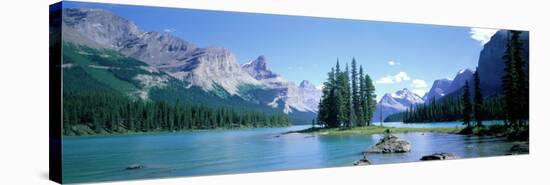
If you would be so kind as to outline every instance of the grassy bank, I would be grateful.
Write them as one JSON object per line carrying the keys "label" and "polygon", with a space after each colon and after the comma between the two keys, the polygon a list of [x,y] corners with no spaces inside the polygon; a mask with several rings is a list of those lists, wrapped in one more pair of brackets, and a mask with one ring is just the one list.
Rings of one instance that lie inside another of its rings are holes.
{"label": "grassy bank", "polygon": [[491,125],[489,126],[473,127],[465,128],[461,127],[441,128],[399,128],[379,126],[354,127],[352,128],[323,128],[319,127],[315,128],[310,128],[298,131],[291,131],[286,133],[313,133],[323,135],[361,135],[380,134],[384,134],[387,128],[392,133],[426,132],[439,133],[460,134],[464,135],[487,136],[507,137],[509,140],[516,141],[527,141],[529,138],[529,126],[517,127],[512,127],[501,125]]}
{"label": "grassy bank", "polygon": [[367,126],[365,127],[341,128],[309,128],[304,130],[287,132],[288,133],[315,133],[323,135],[349,135],[366,134],[364,135],[373,134],[381,134],[385,133],[386,129],[389,129],[391,133],[398,133],[419,132],[423,132],[446,133],[458,134],[463,128],[398,128],[379,126]]}

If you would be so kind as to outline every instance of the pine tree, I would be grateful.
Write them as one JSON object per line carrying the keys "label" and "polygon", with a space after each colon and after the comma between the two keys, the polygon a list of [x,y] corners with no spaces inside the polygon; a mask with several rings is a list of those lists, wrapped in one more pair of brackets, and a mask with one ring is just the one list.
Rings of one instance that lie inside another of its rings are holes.
{"label": "pine tree", "polygon": [[510,42],[513,49],[514,54],[513,55],[515,63],[515,70],[517,74],[517,81],[518,85],[517,100],[518,104],[517,104],[519,124],[523,125],[529,116],[529,90],[528,75],[526,71],[526,62],[523,53],[523,44],[520,39],[521,31],[511,31],[512,35]]}
{"label": "pine tree", "polygon": [[468,81],[466,81],[463,90],[463,96],[462,100],[463,104],[463,121],[465,125],[467,125],[468,128],[471,127],[471,123],[472,106],[470,94],[470,90]]}
{"label": "pine tree", "polygon": [[481,125],[482,127],[482,122],[484,118],[484,115],[483,98],[480,85],[480,82],[478,70],[477,68],[474,74],[474,118],[476,121],[476,126],[480,127]]}
{"label": "pine tree", "polygon": [[376,109],[376,99],[375,88],[373,82],[368,74],[365,75],[366,95],[366,99],[367,106],[366,110],[367,110],[366,114],[365,114],[367,118],[367,124],[369,127],[372,123],[373,118],[375,109]]}
{"label": "pine tree", "polygon": [[512,32],[512,37],[508,39],[507,47],[505,53],[503,57],[505,64],[505,73],[502,80],[503,87],[505,95],[506,103],[506,109],[507,121],[512,125],[516,127],[520,119],[519,111],[523,111],[520,109],[522,96],[520,93],[520,71],[516,69],[520,68],[522,67],[518,67],[519,64],[515,55],[518,54],[517,49],[517,43],[519,42],[514,40],[519,40],[517,32]]}
{"label": "pine tree", "polygon": [[355,115],[353,120],[352,120],[355,124],[356,125],[361,126],[362,113],[360,113],[360,104],[361,98],[360,100],[359,86],[361,86],[357,83],[361,80],[358,79],[357,66],[355,58],[352,59],[351,70],[351,93],[352,109],[351,114]]}
{"label": "pine tree", "polygon": [[365,126],[367,121],[367,117],[365,113],[369,110],[367,110],[366,91],[366,87],[365,80],[363,72],[363,68],[361,65],[359,71],[358,77],[359,75],[359,86],[358,101],[357,118],[359,120],[358,125],[361,126]]}

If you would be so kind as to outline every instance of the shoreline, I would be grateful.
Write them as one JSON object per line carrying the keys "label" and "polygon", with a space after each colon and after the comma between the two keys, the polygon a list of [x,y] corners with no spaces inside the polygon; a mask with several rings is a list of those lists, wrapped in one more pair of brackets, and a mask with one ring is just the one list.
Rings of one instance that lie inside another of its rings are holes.
{"label": "shoreline", "polygon": [[454,134],[459,134],[463,128],[461,127],[432,128],[403,128],[393,127],[377,126],[373,125],[371,126],[358,127],[348,128],[310,128],[302,130],[296,131],[291,131],[283,133],[282,134],[300,133],[304,134],[309,133],[323,135],[365,135],[384,134],[387,128],[393,133],[398,133],[421,132],[441,133]]}
{"label": "shoreline", "polygon": [[200,132],[211,131],[218,131],[239,130],[249,129],[276,128],[286,128],[291,127],[296,125],[289,125],[287,126],[263,127],[238,127],[224,128],[222,127],[210,129],[199,129],[177,130],[172,131],[162,130],[156,130],[141,132],[143,131],[137,132],[134,131],[130,132],[120,132],[104,133],[94,134],[72,135],[62,135],[62,138],[72,138],[91,137],[95,137],[116,136],[122,136],[143,135],[153,135],[157,134],[178,133]]}

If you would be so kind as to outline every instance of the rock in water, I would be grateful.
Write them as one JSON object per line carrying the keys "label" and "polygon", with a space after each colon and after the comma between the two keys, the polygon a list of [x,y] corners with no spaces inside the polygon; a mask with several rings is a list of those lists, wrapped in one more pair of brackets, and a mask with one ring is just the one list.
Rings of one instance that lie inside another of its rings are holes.
{"label": "rock in water", "polygon": [[375,145],[371,147],[364,152],[368,153],[397,153],[410,152],[411,148],[410,143],[395,136],[390,136],[382,139]]}
{"label": "rock in water", "polygon": [[143,169],[144,167],[144,165],[136,164],[134,164],[129,166],[125,169],[128,170],[132,170]]}
{"label": "rock in water", "polygon": [[420,159],[421,161],[438,160],[445,160],[458,159],[459,157],[449,153],[445,153],[444,152],[440,153],[435,153],[430,155],[424,156]]}
{"label": "rock in water", "polygon": [[528,154],[529,152],[529,144],[525,142],[523,143],[521,143],[513,145],[510,149],[511,155],[520,154]]}
{"label": "rock in water", "polygon": [[360,159],[354,162],[353,165],[358,166],[366,165],[370,165],[371,164],[369,160],[367,159],[366,155],[363,155],[363,158]]}

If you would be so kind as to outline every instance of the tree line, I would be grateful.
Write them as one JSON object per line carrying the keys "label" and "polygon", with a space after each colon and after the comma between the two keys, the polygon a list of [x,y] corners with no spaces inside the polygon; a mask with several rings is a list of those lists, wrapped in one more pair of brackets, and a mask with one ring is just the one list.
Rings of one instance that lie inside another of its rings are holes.
{"label": "tree line", "polygon": [[179,103],[179,101],[170,104],[163,101],[157,102],[149,101],[138,99],[135,100],[123,95],[107,92],[91,92],[64,92],[63,107],[63,134],[68,135],[77,134],[83,126],[91,129],[92,134],[109,133],[141,132],[160,131],[172,131],[198,129],[229,128],[240,127],[271,127],[286,126],[290,125],[289,117],[282,113],[267,113],[232,109],[223,107],[215,108],[210,107]]}
{"label": "tree line", "polygon": [[336,62],[336,66],[332,68],[328,75],[327,81],[323,83],[322,96],[319,105],[317,123],[330,128],[340,127],[369,126],[372,124],[372,118],[375,110],[376,102],[375,88],[369,75],[364,73],[363,67],[359,65],[359,70],[357,70],[357,63],[354,57],[351,63],[351,71],[349,71],[347,62],[344,70],[341,69],[339,61]]}
{"label": "tree line", "polygon": [[522,44],[519,38],[520,31],[510,31],[511,35],[508,42],[505,54],[503,57],[505,65],[505,72],[502,78],[502,87],[504,91],[504,95],[484,98],[481,90],[478,69],[473,75],[473,90],[470,86],[470,82],[466,81],[462,89],[439,100],[432,99],[427,103],[410,107],[404,112],[388,116],[385,121],[395,121],[401,119],[406,123],[419,122],[463,121],[467,127],[478,126],[482,126],[482,121],[487,120],[504,120],[506,125],[519,126],[523,126],[527,124],[529,113],[528,102],[529,104],[528,82],[528,78],[525,67],[525,61],[522,52]]}

